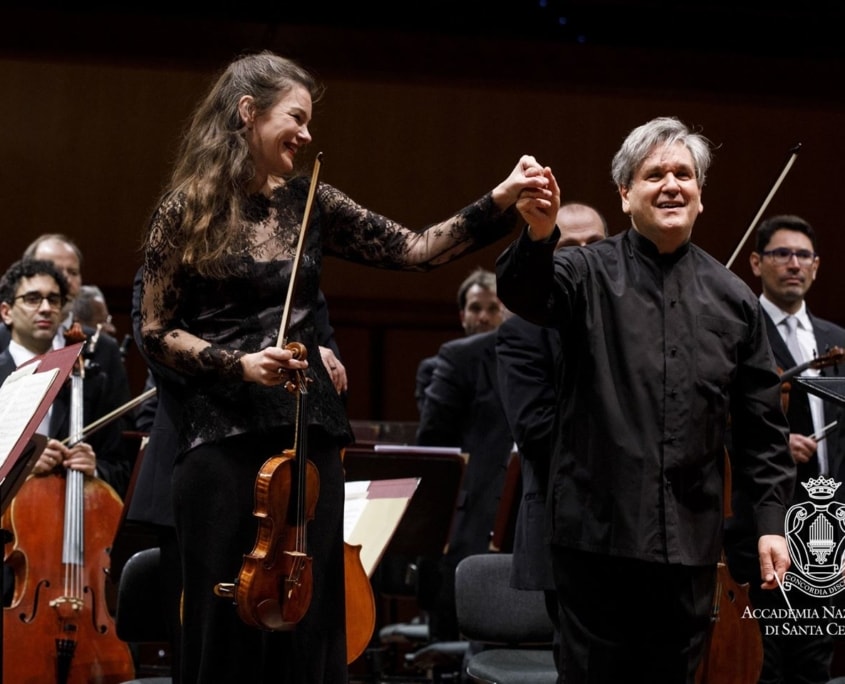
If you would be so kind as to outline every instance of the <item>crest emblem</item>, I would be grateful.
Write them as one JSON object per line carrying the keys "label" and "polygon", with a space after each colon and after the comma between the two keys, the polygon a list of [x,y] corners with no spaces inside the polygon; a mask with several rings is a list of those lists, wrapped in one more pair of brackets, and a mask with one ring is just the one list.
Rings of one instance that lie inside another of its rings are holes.
{"label": "crest emblem", "polygon": [[792,565],[782,581],[785,590],[796,588],[809,595],[818,597],[834,595],[845,589],[845,578],[843,574],[843,555],[845,551],[845,504],[833,501],[833,497],[840,484],[831,478],[818,477],[801,483],[808,493],[810,500],[794,505],[788,510],[785,522],[785,533]]}

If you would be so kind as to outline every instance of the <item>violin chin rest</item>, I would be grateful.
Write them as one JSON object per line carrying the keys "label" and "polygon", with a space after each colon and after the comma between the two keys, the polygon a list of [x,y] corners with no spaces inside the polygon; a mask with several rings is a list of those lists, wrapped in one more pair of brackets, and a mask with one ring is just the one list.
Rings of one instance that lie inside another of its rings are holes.
{"label": "violin chin rest", "polygon": [[265,599],[257,604],[255,608],[255,616],[261,626],[266,629],[272,631],[291,631],[296,625],[296,623],[285,621],[282,616],[281,605],[277,600],[271,599]]}

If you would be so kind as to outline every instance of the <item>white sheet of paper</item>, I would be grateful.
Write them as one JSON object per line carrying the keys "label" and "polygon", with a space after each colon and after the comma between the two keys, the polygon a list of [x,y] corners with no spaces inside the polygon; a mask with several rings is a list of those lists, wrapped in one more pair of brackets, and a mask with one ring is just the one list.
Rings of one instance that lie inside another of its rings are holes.
{"label": "white sheet of paper", "polygon": [[360,556],[361,562],[368,576],[372,575],[409,504],[411,498],[419,483],[419,478],[401,478],[389,480],[363,481],[345,482],[346,492],[344,515],[344,540],[354,546],[361,545]]}
{"label": "white sheet of paper", "polygon": [[12,372],[0,388],[0,467],[5,463],[59,372],[57,368],[36,374],[37,362]]}

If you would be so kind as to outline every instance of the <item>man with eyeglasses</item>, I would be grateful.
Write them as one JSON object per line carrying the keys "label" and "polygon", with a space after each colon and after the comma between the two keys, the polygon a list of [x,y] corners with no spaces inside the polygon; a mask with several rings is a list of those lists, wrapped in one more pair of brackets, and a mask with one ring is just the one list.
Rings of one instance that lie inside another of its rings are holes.
{"label": "man with eyeglasses", "polygon": [[[46,353],[52,348],[68,293],[67,282],[60,270],[49,260],[22,259],[11,266],[0,281],[0,316],[10,331],[10,343],[0,354],[0,384],[18,367],[36,356]],[[37,431],[49,437],[47,446],[32,470],[35,475],[43,475],[61,467],[81,470],[87,475],[97,475],[110,484],[121,497],[125,494],[130,474],[130,465],[122,437],[123,422],[114,420],[71,448],[61,443],[69,435],[70,388],[64,387],[53,403],[47,417]],[[87,360],[83,385],[83,426],[88,425],[128,402],[130,398],[128,380],[122,363],[107,373],[96,360],[97,356],[95,349]]]}
{"label": "man with eyeglasses", "polygon": [[[767,332],[775,360],[780,369],[787,371],[826,354],[834,346],[845,347],[845,329],[811,314],[806,304],[806,295],[816,278],[820,262],[815,231],[807,221],[795,215],[778,215],[766,219],[757,227],[755,251],[750,256],[751,271],[761,280],[760,301],[764,312]],[[807,501],[808,493],[800,483],[820,476],[831,477],[841,482],[845,448],[845,411],[839,406],[807,393],[793,382],[788,397],[787,416],[790,427],[789,446],[797,471],[793,504]],[[762,621],[764,660],[760,682],[781,682],[785,684],[821,684],[829,680],[834,644],[830,637],[775,636],[774,629],[767,630]],[[726,524],[726,548],[731,572],[737,581],[750,583],[750,599],[755,608],[787,608],[781,593],[760,591],[756,568],[756,540],[749,501],[739,483],[734,483],[733,518]],[[822,608],[822,601],[793,591],[789,599],[793,608]],[[826,366],[819,369],[807,368],[803,375],[824,375],[837,372]],[[836,498],[843,500],[843,491],[841,486]]]}

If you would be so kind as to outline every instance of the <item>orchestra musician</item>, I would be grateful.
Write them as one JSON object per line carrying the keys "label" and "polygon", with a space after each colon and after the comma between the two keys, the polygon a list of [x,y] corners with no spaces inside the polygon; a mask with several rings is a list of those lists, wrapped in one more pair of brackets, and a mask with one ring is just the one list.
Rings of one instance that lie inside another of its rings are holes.
{"label": "orchestra musician", "polygon": [[[183,567],[182,683],[191,684],[226,681],[343,682],[347,679],[345,634],[343,532],[344,477],[339,450],[353,438],[342,401],[320,360],[313,319],[323,253],[382,268],[425,271],[490,244],[515,228],[520,218],[515,206],[520,190],[549,184],[541,174],[526,175],[538,162],[525,155],[502,183],[456,215],[417,233],[362,207],[333,186],[321,182],[314,190],[314,205],[293,302],[289,339],[304,345],[308,360],[293,358],[293,351],[276,344],[300,226],[311,187],[307,178],[294,173],[296,157],[311,140],[312,103],[321,91],[310,74],[294,62],[265,51],[237,58],[223,72],[197,110],[182,141],[171,183],[153,214],[147,233],[141,303],[142,344],[148,356],[182,374],[188,387],[179,422],[180,448],[172,481],[175,520]],[[294,446],[298,403],[284,385],[303,371],[308,375],[307,457],[319,473],[319,495],[306,529],[308,553],[313,562],[313,594],[306,615],[289,631],[262,631],[242,623],[232,603],[214,595],[216,584],[232,581],[256,537],[257,524],[252,512],[256,475],[268,458]]]}
{"label": "orchestra musician", "polygon": [[[51,261],[24,258],[11,265],[0,282],[0,315],[11,333],[8,347],[0,353],[0,384],[17,366],[52,349],[68,291],[67,280]],[[58,394],[37,432],[49,437],[46,447],[33,467],[33,475],[45,475],[59,468],[77,469],[90,476],[98,476],[110,485],[121,497],[126,491],[130,468],[122,435],[122,426],[119,420],[112,421],[83,440],[73,445],[62,444],[70,431],[70,389],[66,385]],[[100,362],[103,354],[119,353],[114,340],[109,338],[114,349],[97,352],[100,346],[82,352],[86,359],[85,378],[83,385],[83,418],[85,426],[129,402],[129,386],[122,363],[117,366],[123,372],[116,375],[104,372]]]}
{"label": "orchestra musician", "polygon": [[[178,417],[186,388],[184,379],[178,373],[146,356],[142,345],[140,299],[143,268],[137,270],[133,285],[132,310],[133,334],[148,366],[148,373],[144,390],[156,388],[156,394],[141,405],[136,418],[136,429],[148,433],[148,439],[135,481],[132,497],[127,501],[126,521],[144,526],[155,535],[160,549],[159,573],[169,641],[171,646],[170,660],[172,684],[179,684],[181,677],[181,604],[182,588],[181,569],[173,510],[171,481],[174,463],[178,452]],[[336,390],[341,395],[347,391],[347,375],[329,318],[326,298],[320,290],[315,315],[315,319],[321,355],[326,371],[331,377]]]}
{"label": "orchestra musician", "polygon": [[[496,347],[498,386],[507,421],[520,457],[521,493],[514,532],[513,555],[510,586],[523,590],[542,590],[545,596],[547,611],[555,627],[555,649],[559,648],[559,613],[549,550],[545,533],[546,497],[557,407],[556,396],[557,365],[560,361],[560,336],[556,330],[534,324],[516,315],[510,315],[497,330]],[[556,249],[591,244],[607,237],[607,227],[604,217],[592,207],[578,202],[567,202],[560,207],[556,220],[561,236]]]}
{"label": "orchestra musician", "polygon": [[[818,274],[820,263],[817,233],[809,222],[796,215],[774,215],[761,222],[756,230],[755,248],[750,257],[752,272],[760,279],[761,289],[760,299],[768,337],[778,368],[786,372],[814,359],[819,359],[836,347],[845,348],[845,329],[810,313],[805,298]],[[842,482],[845,464],[845,410],[842,406],[809,394],[792,381],[785,400],[790,431],[789,438],[790,453],[796,464],[797,474],[792,504],[808,501],[808,492],[800,483],[822,476]],[[782,621],[769,619],[761,612],[760,625],[763,648],[761,684],[825,684],[830,680],[835,643],[821,622],[804,621],[820,627],[818,635],[783,634],[777,629],[765,628]],[[749,600],[757,609],[786,608],[787,604],[781,592],[765,592],[760,589],[754,540],[756,536],[749,496],[738,481],[734,485],[733,516],[726,524],[725,546],[730,572],[737,581],[749,584]],[[788,599],[791,607],[821,610],[827,599],[793,591]],[[837,374],[839,370],[833,365],[807,369],[802,374],[812,376]],[[795,316],[797,347],[790,345],[787,319]],[[845,493],[840,486],[835,495],[839,501],[845,500]]]}
{"label": "orchestra musician", "polygon": [[552,563],[561,612],[560,680],[568,684],[613,683],[634,679],[655,684],[692,683],[704,652],[722,552],[724,440],[729,417],[733,432],[732,473],[747,482],[757,520],[760,573],[764,589],[775,589],[790,563],[783,528],[796,470],[788,452],[788,428],[780,404],[779,380],[767,340],[763,314],[757,296],[736,276],[690,241],[711,156],[709,141],[673,117],[659,117],[631,130],[614,157],[611,172],[631,228],[592,245],[554,251],[559,234],[554,224],[560,194],[550,169],[543,171],[555,191],[555,202],[526,189],[518,204],[522,212],[537,217],[497,261],[498,292],[508,309],[535,322],[558,328],[563,346],[556,441],[550,472],[549,510]]}

